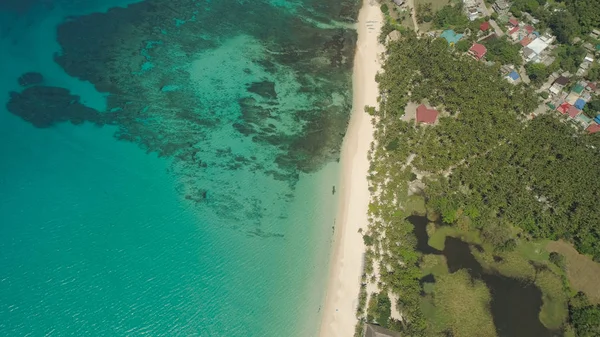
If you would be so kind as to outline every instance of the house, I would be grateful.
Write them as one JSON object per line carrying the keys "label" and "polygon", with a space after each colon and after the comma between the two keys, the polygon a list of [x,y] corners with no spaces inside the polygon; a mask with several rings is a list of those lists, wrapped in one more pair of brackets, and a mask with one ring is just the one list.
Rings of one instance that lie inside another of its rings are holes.
{"label": "house", "polygon": [[489,31],[490,25],[488,21],[486,21],[480,24],[480,30],[484,32],[486,32],[488,29]]}
{"label": "house", "polygon": [[562,90],[563,86],[559,85],[555,83],[549,88],[549,92],[554,95],[558,95]]}
{"label": "house", "polygon": [[439,114],[437,110],[428,108],[423,104],[422,104],[417,107],[416,112],[416,119],[417,123],[419,123],[434,124],[436,121]]}
{"label": "house", "polygon": [[585,86],[580,83],[577,83],[572,89],[571,91],[579,95],[583,92]]}
{"label": "house", "polygon": [[581,111],[574,106],[570,106],[568,110],[567,109],[567,114],[570,116],[568,117],[575,118],[580,112]]}
{"label": "house", "polygon": [[380,326],[371,324],[366,324],[363,337],[401,337],[401,334],[399,332],[395,332],[384,328]]}
{"label": "house", "polygon": [[576,120],[581,124],[583,128],[587,128],[592,121],[592,119],[586,116],[586,115],[582,113],[578,115],[577,114]]}
{"label": "house", "polygon": [[569,82],[569,78],[568,78],[564,76],[560,76],[552,83],[557,84],[558,84],[562,86],[562,87],[566,86]]}
{"label": "house", "polygon": [[514,70],[511,72],[506,76],[509,81],[513,82],[517,81],[520,77],[518,73]]}
{"label": "house", "polygon": [[588,82],[588,86],[587,84],[586,89],[587,89],[592,92],[596,92],[597,88],[597,85],[593,82]]}
{"label": "house", "polygon": [[476,43],[475,42],[469,50],[469,54],[473,56],[475,59],[479,60],[484,57],[487,51],[487,49],[484,45]]}
{"label": "house", "polygon": [[594,61],[593,55],[588,53],[585,57],[584,60],[584,62],[590,62],[590,63]]}
{"label": "house", "polygon": [[514,40],[518,40],[517,39],[519,35],[519,27],[514,27],[508,31],[508,35]]}
{"label": "house", "polygon": [[591,43],[587,42],[583,44],[582,47],[587,50],[587,51],[592,53],[595,52],[595,48]]}
{"label": "house", "polygon": [[568,103],[564,103],[560,105],[559,105],[557,109],[556,110],[560,112],[562,114],[566,114],[572,106]]}
{"label": "house", "polygon": [[580,99],[577,99],[574,105],[577,109],[582,110],[583,110],[584,107],[586,103],[582,98],[578,98]]}
{"label": "house", "polygon": [[572,92],[568,94],[565,99],[566,102],[572,105],[580,98],[580,95],[574,92]]}
{"label": "house", "polygon": [[401,37],[401,35],[399,31],[395,30],[391,32],[390,33],[386,38],[386,43],[388,43],[392,41],[398,41]]}
{"label": "house", "polygon": [[511,5],[511,3],[505,0],[497,0],[492,6],[492,7],[499,15],[503,15],[507,14],[510,9]]}
{"label": "house", "polygon": [[537,54],[531,49],[527,47],[526,47],[522,49],[523,54],[523,58],[524,58],[526,62],[530,62],[534,60],[537,56]]}
{"label": "house", "polygon": [[[536,39],[532,41],[527,37],[521,41],[521,44],[527,43],[525,48],[522,50],[525,61],[528,62],[534,61],[535,62],[541,62],[546,58],[542,54],[548,46],[548,44],[540,38]],[[548,61],[545,62],[548,63]]]}
{"label": "house", "polygon": [[475,20],[479,17],[479,13],[477,9],[478,8],[468,8],[467,11],[467,15],[470,21],[474,21]]}
{"label": "house", "polygon": [[398,6],[402,6],[405,2],[404,0],[393,0],[396,5]]}
{"label": "house", "polygon": [[586,130],[591,134],[598,132],[600,132],[600,125],[598,124],[591,124]]}
{"label": "house", "polygon": [[526,25],[525,27],[525,31],[526,30],[528,34],[532,34],[534,31],[534,27],[530,25]]}
{"label": "house", "polygon": [[520,44],[524,47],[528,46],[533,40],[533,39],[528,36],[524,37],[520,42]]}
{"label": "house", "polygon": [[514,18],[510,18],[508,22],[511,27],[518,27],[519,23],[519,22],[516,18],[512,17]]}
{"label": "house", "polygon": [[463,34],[458,34],[453,30],[449,29],[451,30],[447,30],[443,31],[440,37],[445,38],[449,45],[453,45],[460,40],[463,36]]}

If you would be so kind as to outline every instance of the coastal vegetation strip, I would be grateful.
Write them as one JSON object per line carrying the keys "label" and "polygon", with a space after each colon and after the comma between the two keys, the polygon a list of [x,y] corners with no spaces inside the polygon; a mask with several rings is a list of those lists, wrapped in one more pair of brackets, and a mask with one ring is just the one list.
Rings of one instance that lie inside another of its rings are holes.
{"label": "coastal vegetation strip", "polygon": [[[596,260],[600,259],[599,213],[593,209],[600,183],[591,178],[597,175],[600,159],[593,149],[600,145],[597,137],[577,133],[561,119],[548,115],[528,121],[525,116],[538,106],[538,96],[526,85],[512,85],[501,79],[495,69],[453,52],[443,40],[418,37],[405,29],[399,41],[389,42],[384,71],[377,78],[381,92],[379,109],[367,108],[375,122],[375,141],[371,150],[369,226],[363,237],[367,246],[365,268],[357,316],[364,322],[376,323],[411,336],[432,336],[450,333],[455,336],[474,336],[467,323],[459,324],[452,319],[460,310],[453,304],[449,289],[474,291],[468,299],[473,311],[484,307],[480,321],[489,335],[504,334],[523,335],[535,328],[538,336],[556,334],[592,336],[598,322],[593,320],[600,311],[600,307],[589,301],[582,287],[573,288],[565,271],[567,260],[544,249],[549,240],[562,239]],[[526,286],[535,315],[523,324],[523,331],[506,325],[506,312],[516,308],[499,306],[503,299],[486,297],[486,291],[502,283]],[[404,119],[409,102],[424,102],[442,112],[438,125],[424,127]],[[423,229],[426,241],[422,242],[416,234],[417,228],[405,219],[413,213],[429,218]],[[461,254],[463,262],[451,261],[455,247],[468,247]],[[470,278],[456,274],[465,269],[469,270]],[[367,290],[370,286],[378,290],[375,298]],[[395,299],[388,308],[386,298]],[[468,257],[469,265],[461,265]]]}

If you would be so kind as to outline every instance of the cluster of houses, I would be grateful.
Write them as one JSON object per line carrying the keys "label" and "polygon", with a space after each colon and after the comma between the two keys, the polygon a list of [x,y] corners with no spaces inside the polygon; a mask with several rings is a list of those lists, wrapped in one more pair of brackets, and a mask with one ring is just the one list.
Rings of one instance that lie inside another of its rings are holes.
{"label": "cluster of houses", "polygon": [[[551,96],[548,105],[551,109],[554,109],[560,113],[567,116],[574,122],[590,132],[593,133],[600,131],[600,114],[593,119],[585,115],[582,111],[587,103],[591,100],[593,95],[600,94],[597,84],[592,82],[580,81],[576,83],[571,87],[569,86],[570,82],[569,78],[562,75],[555,79],[551,87],[548,89]],[[570,91],[565,89],[570,87]]]}
{"label": "cluster of houses", "polygon": [[522,23],[515,18],[511,18],[508,20],[507,33],[508,37],[516,43],[518,43],[523,47],[521,51],[524,61],[527,62],[543,63],[549,65],[554,61],[554,57],[550,55],[553,48],[552,44],[555,40],[555,37],[547,33],[542,35],[531,25]]}

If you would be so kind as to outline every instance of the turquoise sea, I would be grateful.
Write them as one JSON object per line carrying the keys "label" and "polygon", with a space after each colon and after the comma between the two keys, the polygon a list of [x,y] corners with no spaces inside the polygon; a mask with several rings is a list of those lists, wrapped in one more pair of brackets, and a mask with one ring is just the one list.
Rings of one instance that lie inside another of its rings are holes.
{"label": "turquoise sea", "polygon": [[3,0],[0,5],[0,336],[316,336],[326,281],[331,240],[334,231],[339,150],[350,114],[352,62],[357,33],[352,29],[360,1],[355,0]]}

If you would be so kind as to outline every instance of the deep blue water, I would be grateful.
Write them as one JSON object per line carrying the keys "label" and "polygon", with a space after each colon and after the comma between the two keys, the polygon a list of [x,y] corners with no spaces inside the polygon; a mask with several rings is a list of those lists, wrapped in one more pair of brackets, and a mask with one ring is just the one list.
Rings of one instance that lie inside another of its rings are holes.
{"label": "deep blue water", "polygon": [[331,187],[337,183],[339,148],[350,112],[350,76],[355,33],[348,28],[356,13],[357,1],[260,1],[125,0],[67,1],[3,1],[0,5],[0,272],[0,336],[116,336],[133,335],[166,336],[314,336],[318,328],[336,200]]}

